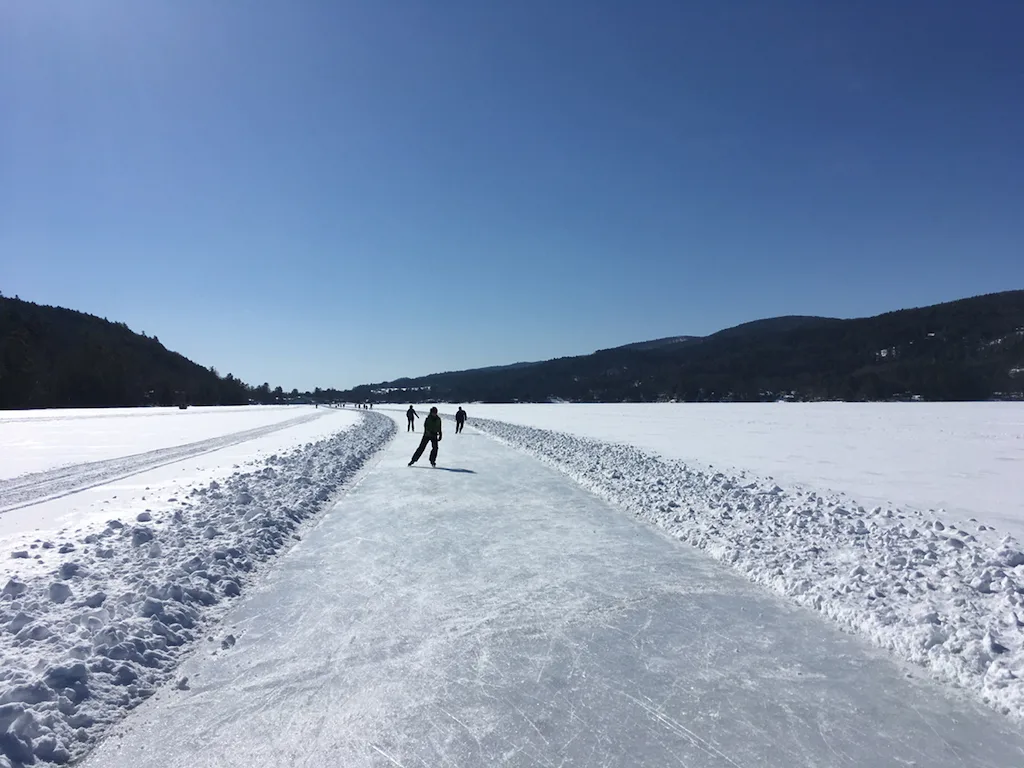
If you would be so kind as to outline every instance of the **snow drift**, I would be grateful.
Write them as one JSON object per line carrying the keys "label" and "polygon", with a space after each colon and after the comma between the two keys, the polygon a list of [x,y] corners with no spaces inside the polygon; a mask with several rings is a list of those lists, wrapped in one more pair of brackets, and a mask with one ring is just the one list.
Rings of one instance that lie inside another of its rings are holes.
{"label": "snow drift", "polygon": [[[49,574],[10,578],[0,589],[0,768],[43,762],[64,763],[83,755],[109,725],[153,693],[170,676],[181,654],[204,636],[205,630],[224,609],[225,601],[241,594],[261,566],[297,538],[301,524],[326,509],[329,501],[397,431],[392,418],[368,412],[357,426],[326,439],[266,458],[261,467],[194,489],[186,498],[174,499],[170,511],[139,513],[132,524],[113,520],[103,529],[78,540],[68,537],[37,541],[33,547],[56,550],[61,564]],[[30,557],[28,549],[11,553],[15,559]]]}
{"label": "snow drift", "polygon": [[933,676],[973,692],[1003,713],[1024,721],[1024,554],[1018,541],[981,523],[955,527],[928,513],[885,505],[866,509],[844,495],[781,488],[772,481],[741,471],[727,474],[685,462],[654,457],[630,445],[611,444],[552,431],[474,417],[471,425],[511,446],[522,449],[566,473],[586,487],[672,535],[728,563],[751,579],[822,613],[852,631],[929,670]]}

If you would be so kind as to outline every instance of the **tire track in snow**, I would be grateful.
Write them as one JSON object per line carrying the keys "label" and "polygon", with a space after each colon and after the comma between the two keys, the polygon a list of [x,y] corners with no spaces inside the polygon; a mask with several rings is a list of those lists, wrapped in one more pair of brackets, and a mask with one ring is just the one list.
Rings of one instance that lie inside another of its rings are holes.
{"label": "tire track in snow", "polygon": [[302,416],[278,423],[195,442],[102,461],[83,463],[25,475],[6,480],[0,480],[0,514],[63,497],[155,468],[259,438],[276,432],[310,422],[326,415],[327,411]]}
{"label": "tire track in snow", "polygon": [[[169,406],[157,407],[135,406],[137,407],[69,409],[52,409],[60,412],[56,415],[36,416],[34,411],[8,411],[0,413],[0,424],[33,424],[55,422],[70,422],[86,420],[101,420],[124,419],[129,411],[132,418],[180,418],[178,408]],[[225,406],[194,406],[189,415],[204,413],[203,409],[221,408]],[[269,410],[287,408],[291,406],[261,406]],[[229,408],[237,406],[226,406]]]}

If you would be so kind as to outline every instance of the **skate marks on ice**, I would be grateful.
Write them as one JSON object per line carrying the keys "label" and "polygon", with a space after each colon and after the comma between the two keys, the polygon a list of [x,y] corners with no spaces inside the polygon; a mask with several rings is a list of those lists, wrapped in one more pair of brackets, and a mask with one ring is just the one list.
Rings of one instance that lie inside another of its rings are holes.
{"label": "skate marks on ice", "polygon": [[[284,449],[227,477],[193,489],[167,509],[146,513],[128,523],[115,520],[88,536],[64,534],[50,543],[45,567],[0,579],[0,768],[68,762],[82,758],[109,727],[167,683],[170,688],[178,661],[191,651],[228,650],[241,631],[215,624],[238,598],[247,594],[275,559],[304,535],[338,492],[354,483],[394,434],[394,423],[385,417],[367,413],[353,426],[324,439]],[[186,673],[177,677],[183,689],[202,680]]]}
{"label": "skate marks on ice", "polygon": [[1020,542],[979,523],[956,526],[915,510],[875,507],[869,511],[848,497],[819,491],[786,491],[770,480],[741,471],[736,475],[649,455],[631,445],[602,443],[561,433],[478,419],[475,426],[555,467],[638,518],[658,526],[675,539],[702,550],[749,579],[819,613],[899,657],[927,669],[931,675],[966,690],[995,709],[1024,722],[1024,549]]}
{"label": "skate marks on ice", "polygon": [[1007,768],[1024,764],[1024,739],[1003,717],[954,698],[930,681],[909,679],[886,655],[740,578],[724,566],[642,526],[536,461],[488,440],[452,449],[451,459],[478,474],[408,473],[405,446],[396,440],[378,465],[286,556],[263,584],[226,618],[239,641],[229,650],[197,654],[180,668],[191,690],[164,690],[130,717],[119,735],[104,742],[86,764],[94,768],[284,765],[407,766],[672,766],[707,768],[822,766],[970,766]]}
{"label": "skate marks on ice", "polygon": [[0,481],[0,514],[62,497],[162,466],[245,442],[319,419],[329,411],[308,414],[282,422],[182,445],[106,460],[83,463],[25,475]]}

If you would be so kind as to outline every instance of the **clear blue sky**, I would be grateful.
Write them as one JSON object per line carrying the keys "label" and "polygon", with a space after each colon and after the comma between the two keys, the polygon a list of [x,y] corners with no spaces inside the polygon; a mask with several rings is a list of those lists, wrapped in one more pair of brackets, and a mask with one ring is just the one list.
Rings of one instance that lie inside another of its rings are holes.
{"label": "clear blue sky", "polygon": [[531,0],[115,1],[6,0],[0,4],[0,291],[126,322],[192,359],[252,382],[303,388],[352,385],[432,372],[553,357],[668,335],[705,333],[755,318],[785,314],[861,316],[1024,285],[1024,3],[946,0],[908,2]]}

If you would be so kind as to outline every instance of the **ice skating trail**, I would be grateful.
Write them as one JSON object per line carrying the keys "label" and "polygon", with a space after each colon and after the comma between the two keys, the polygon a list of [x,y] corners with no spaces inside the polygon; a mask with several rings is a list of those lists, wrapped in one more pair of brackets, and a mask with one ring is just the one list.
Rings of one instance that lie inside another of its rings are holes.
{"label": "ice skating trail", "polygon": [[420,436],[402,432],[363,479],[227,618],[224,633],[181,665],[178,686],[168,686],[133,712],[87,759],[88,768],[235,766],[679,766],[716,768],[822,766],[1024,766],[1024,737],[1012,721],[957,695],[808,612],[751,584],[716,561],[638,522],[537,461],[469,429],[443,438],[438,466],[405,466]]}

